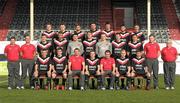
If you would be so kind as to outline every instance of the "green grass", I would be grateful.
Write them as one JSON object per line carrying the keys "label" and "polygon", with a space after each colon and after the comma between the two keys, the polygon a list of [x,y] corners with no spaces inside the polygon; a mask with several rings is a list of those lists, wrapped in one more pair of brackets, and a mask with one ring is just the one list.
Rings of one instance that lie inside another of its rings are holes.
{"label": "green grass", "polygon": [[[40,90],[39,91],[27,89],[23,90],[10,90],[12,91],[7,90],[7,83],[1,83],[0,86],[0,103],[179,103],[180,101],[180,76],[176,76],[176,86],[175,84],[176,89],[174,90],[168,90],[170,91],[164,90],[163,76],[160,76],[159,87],[161,88],[158,90],[149,90],[151,91],[142,90],[124,91],[126,90],[112,91],[108,90],[102,91],[96,90],[78,91],[80,90],[66,91],[58,91],[54,90],[50,91]],[[6,77],[0,77],[0,81],[6,80]]]}

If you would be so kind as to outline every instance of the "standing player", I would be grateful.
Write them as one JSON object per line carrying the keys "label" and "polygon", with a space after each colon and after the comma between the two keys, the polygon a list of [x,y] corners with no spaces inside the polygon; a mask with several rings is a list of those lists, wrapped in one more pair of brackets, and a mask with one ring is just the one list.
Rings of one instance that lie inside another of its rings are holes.
{"label": "standing player", "polygon": [[126,31],[126,27],[127,26],[123,25],[121,27],[121,32],[120,32],[116,34],[120,34],[122,41],[123,41],[128,43],[129,41],[129,36],[130,36],[129,32]]}
{"label": "standing player", "polygon": [[101,31],[100,28],[98,31],[95,23],[91,23],[90,26],[90,31],[88,32],[91,32],[93,37],[93,39],[97,40],[98,41]]}
{"label": "standing player", "polygon": [[139,41],[138,40],[138,36],[137,35],[133,35],[132,38],[132,42],[131,40],[128,44],[128,47],[127,52],[128,50],[128,55],[130,58],[131,59],[135,57],[136,57],[136,51],[139,50],[142,52],[143,52],[143,44]]}
{"label": "standing player", "polygon": [[89,58],[90,56],[89,57],[90,51],[95,51],[95,47],[97,42],[96,40],[93,40],[92,35],[92,33],[88,32],[87,35],[87,39],[83,41],[84,49],[84,54],[85,58]]}
{"label": "standing player", "polygon": [[78,41],[78,35],[74,34],[72,36],[72,41],[69,42],[67,49],[67,54],[70,56],[74,54],[74,49],[77,48],[80,50],[80,55],[82,55],[84,51],[83,44],[82,43]]}
{"label": "standing player", "polygon": [[155,36],[154,35],[150,35],[149,38],[149,42],[145,44],[144,49],[144,51],[147,63],[148,68],[151,74],[152,71],[153,73],[154,89],[158,89],[158,78],[159,64],[158,57],[159,57],[161,53],[160,52],[160,47],[158,43],[156,43],[155,38]]}
{"label": "standing player", "polygon": [[114,38],[115,33],[112,29],[111,31],[111,24],[108,22],[106,22],[105,25],[105,30],[103,30],[102,29],[101,34],[103,33],[106,34],[107,40],[108,41],[110,42],[115,39]]}
{"label": "standing player", "polygon": [[79,89],[84,90],[84,75],[85,65],[85,61],[83,57],[81,56],[80,55],[80,49],[76,48],[74,50],[74,55],[73,55],[69,57],[68,68],[69,72],[68,76],[69,90],[72,90],[73,79],[73,75],[74,76],[78,75],[80,78],[80,84],[81,88]]}
{"label": "standing player", "polygon": [[51,81],[51,74],[52,66],[52,62],[49,56],[48,55],[48,50],[43,49],[42,51],[41,49],[41,58],[39,55],[35,64],[34,76],[35,80],[35,85],[36,89],[40,89],[39,88],[38,78],[41,76],[44,76],[44,74],[47,78],[47,82],[45,88],[46,89],[47,89]]}
{"label": "standing player", "polygon": [[19,62],[20,56],[19,58],[20,52],[20,46],[15,43],[16,40],[15,37],[11,37],[10,40],[10,44],[7,45],[4,50],[4,53],[7,58],[8,64],[7,62],[8,74],[8,89],[10,90],[13,88],[14,84],[15,81],[16,88],[19,89],[20,89],[20,74],[19,76],[20,66]]}
{"label": "standing player", "polygon": [[64,37],[63,39],[63,34],[62,33],[58,33],[58,37],[56,38],[54,38],[52,45],[53,43],[53,52],[55,53],[57,48],[61,48],[64,56],[65,54],[66,56],[66,53],[68,42]]}
{"label": "standing player", "polygon": [[[85,82],[87,86],[89,83],[89,77],[91,77],[92,76],[97,78],[98,89],[100,89],[101,81],[100,68],[99,59],[97,58],[96,57],[95,51],[91,51],[90,53],[90,57],[86,59],[85,64],[86,64],[85,77]],[[94,85],[95,80],[93,78],[92,83],[92,87],[95,88],[95,83]]]}
{"label": "standing player", "polygon": [[143,33],[143,32],[140,31],[140,29],[139,25],[135,25],[134,28],[134,32],[131,33],[130,40],[131,40],[133,35],[137,35],[139,39],[140,42],[144,43],[145,37]]}
{"label": "standing player", "polygon": [[101,58],[105,56],[105,51],[108,50],[112,53],[112,44],[108,41],[106,39],[106,34],[101,34],[101,39],[100,39],[98,43],[97,41],[96,48],[96,53],[99,58]]}
{"label": "standing player", "polygon": [[115,73],[116,67],[115,66],[115,62],[114,58],[111,58],[111,51],[110,50],[106,50],[105,53],[105,57],[101,59],[100,63],[100,67],[102,75],[102,90],[105,90],[105,76],[108,76],[106,75],[110,76],[110,85],[109,89],[111,90],[115,89],[113,88],[115,77]]}
{"label": "standing player", "polygon": [[55,78],[60,75],[61,76],[63,76],[63,80],[62,85],[66,86],[65,85],[65,81],[67,77],[67,65],[68,61],[66,56],[63,55],[63,52],[61,48],[57,48],[56,51],[56,55],[54,56],[52,62],[53,60],[52,66],[53,64],[52,68],[53,66],[52,70],[53,70],[52,74],[52,78],[54,82],[54,83],[56,87],[59,83],[59,79]]}
{"label": "standing player", "polygon": [[123,41],[121,38],[120,34],[116,34],[115,39],[116,40],[112,41],[112,54],[114,58],[118,58],[120,53],[121,53],[121,50],[124,50],[122,49],[127,50],[127,42]]}
{"label": "standing player", "polygon": [[[127,77],[126,84],[126,89],[128,89],[130,84],[131,74],[130,75],[131,70],[130,61],[128,57],[127,59],[126,53],[127,55],[126,50],[122,49],[124,50],[121,50],[120,55],[121,56],[116,59],[116,68],[117,66],[116,71],[116,89],[119,89],[119,77]],[[121,89],[125,89],[124,79],[121,79]]]}
{"label": "standing player", "polygon": [[175,89],[174,86],[175,77],[176,65],[176,60],[178,55],[177,50],[176,48],[172,46],[172,40],[168,40],[166,44],[167,46],[163,48],[161,52],[162,56],[162,59],[164,63],[163,62],[164,74],[164,78],[165,88],[166,90],[173,89],[171,90]]}
{"label": "standing player", "polygon": [[[142,76],[147,79],[146,85],[146,89],[149,90],[150,88],[150,76],[151,76],[148,70],[148,68],[146,64],[145,58],[142,57],[142,52],[140,51],[136,51],[136,57],[132,59],[132,64],[131,65],[132,69],[132,73],[131,76],[134,77],[138,76]],[[138,87],[140,87],[140,83],[138,80]]]}
{"label": "standing player", "polygon": [[21,59],[22,67],[22,73],[21,80],[22,78],[21,83],[21,89],[24,89],[24,82],[27,76],[27,72],[28,70],[29,78],[29,83],[31,88],[34,89],[34,84],[32,80],[33,71],[34,63],[34,59],[36,55],[36,49],[34,45],[30,43],[31,38],[29,38],[31,37],[27,35],[26,37],[25,35],[25,39],[26,43],[25,44],[21,46],[21,53],[22,61]]}
{"label": "standing player", "polygon": [[51,56],[52,50],[52,43],[47,41],[47,37],[44,35],[41,36],[41,40],[37,45],[37,52],[40,57],[41,55],[41,50],[46,49],[44,50],[48,50],[48,56]]}
{"label": "standing player", "polygon": [[56,37],[56,33],[53,31],[52,30],[52,26],[49,22],[47,25],[46,23],[46,31],[43,32],[42,35],[45,35],[47,39],[48,42],[51,42],[53,39],[54,38]]}
{"label": "standing player", "polygon": [[60,24],[59,29],[60,31],[58,32],[63,34],[63,38],[64,38],[69,41],[70,37],[70,35],[71,35],[69,31],[66,30],[66,28],[65,24],[61,23],[63,24]]}
{"label": "standing player", "polygon": [[74,34],[78,35],[78,41],[81,42],[85,39],[85,34],[82,30],[81,32],[81,28],[80,24],[76,24],[75,26],[75,30],[74,33],[71,34]]}

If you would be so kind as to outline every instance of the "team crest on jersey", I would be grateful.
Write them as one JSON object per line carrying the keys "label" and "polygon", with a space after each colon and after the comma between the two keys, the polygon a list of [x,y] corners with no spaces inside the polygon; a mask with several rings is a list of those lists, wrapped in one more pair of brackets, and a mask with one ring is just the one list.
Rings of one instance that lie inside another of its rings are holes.
{"label": "team crest on jersey", "polygon": [[59,46],[62,46],[67,43],[67,40],[66,39],[62,41],[57,41],[59,40],[54,39],[54,43]]}
{"label": "team crest on jersey", "polygon": [[124,60],[118,59],[117,58],[117,62],[122,65],[126,64],[129,60],[128,58]]}
{"label": "team crest on jersey", "polygon": [[130,42],[130,43],[127,44],[132,48],[136,48],[135,49],[141,46],[143,44],[139,43],[141,42],[134,44]]}
{"label": "team crest on jersey", "polygon": [[46,43],[48,44],[44,45],[40,43],[38,43],[38,46],[43,49],[46,49],[50,47],[51,45],[51,43]]}
{"label": "team crest on jersey", "polygon": [[134,58],[131,60],[138,64],[140,64],[144,62],[145,60],[145,58],[142,58],[138,60],[139,59]]}
{"label": "team crest on jersey", "polygon": [[41,62],[39,63],[46,64],[48,61],[49,63],[50,57],[45,58],[47,59],[43,59],[40,57],[38,57],[38,60]]}
{"label": "team crest on jersey", "polygon": [[53,32],[47,33],[49,32],[43,32],[43,34],[47,36],[49,38],[50,38],[56,33],[52,31]]}
{"label": "team crest on jersey", "polygon": [[67,58],[65,56],[61,58],[60,59],[56,57],[53,57],[53,60],[60,64],[61,63]]}
{"label": "team crest on jersey", "polygon": [[95,65],[99,60],[100,59],[93,60],[93,61],[89,59],[86,59],[90,65]]}
{"label": "team crest on jersey", "polygon": [[118,43],[114,41],[112,41],[112,45],[113,45],[117,48],[119,48],[125,45],[127,43],[125,42]]}
{"label": "team crest on jersey", "polygon": [[84,44],[88,46],[91,46],[95,44],[96,44],[96,40],[94,40],[90,42],[86,41],[83,41],[83,45]]}

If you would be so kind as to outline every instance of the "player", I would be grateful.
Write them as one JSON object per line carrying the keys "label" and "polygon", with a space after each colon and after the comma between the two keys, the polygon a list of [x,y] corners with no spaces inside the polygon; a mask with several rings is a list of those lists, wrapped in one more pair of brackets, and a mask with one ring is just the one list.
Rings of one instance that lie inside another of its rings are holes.
{"label": "player", "polygon": [[91,32],[93,37],[93,39],[98,41],[99,39],[100,33],[101,35],[101,30],[99,28],[98,30],[95,23],[91,23],[90,26],[90,31],[88,32]]}
{"label": "player", "polygon": [[43,32],[42,35],[45,35],[47,39],[48,42],[51,42],[55,37],[56,39],[56,31],[55,33],[52,29],[52,24],[48,23],[47,25],[46,23],[46,31]]}
{"label": "player", "polygon": [[123,25],[121,27],[121,32],[117,33],[118,34],[122,35],[121,36],[122,41],[127,42],[128,44],[129,40],[130,36],[129,38],[130,35],[128,31],[127,33],[126,27],[127,26]]}
{"label": "player", "polygon": [[66,30],[66,27],[64,23],[62,23],[59,25],[59,29],[60,31],[58,32],[63,34],[63,38],[65,38],[68,42],[70,39],[71,32],[70,34],[70,32]]}
{"label": "player", "polygon": [[137,35],[139,39],[138,40],[143,43],[144,43],[145,39],[145,37],[143,33],[143,32],[140,31],[140,29],[139,25],[135,25],[134,28],[134,32],[132,32],[130,36],[130,40],[132,40],[132,36],[135,35]]}
{"label": "player", "polygon": [[108,22],[106,22],[105,25],[105,30],[102,30],[101,33],[102,35],[102,33],[106,34],[107,40],[107,41],[112,42],[110,41],[114,40],[115,33],[111,28],[111,24]]}
{"label": "player", "polygon": [[82,30],[81,32],[81,28],[80,24],[76,24],[75,27],[75,29],[73,33],[71,34],[75,34],[78,35],[78,41],[81,42],[85,39],[85,34]]}

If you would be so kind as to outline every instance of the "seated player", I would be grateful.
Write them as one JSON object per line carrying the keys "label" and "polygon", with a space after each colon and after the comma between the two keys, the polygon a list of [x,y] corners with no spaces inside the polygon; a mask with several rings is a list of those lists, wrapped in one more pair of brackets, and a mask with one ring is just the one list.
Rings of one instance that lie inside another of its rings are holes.
{"label": "seated player", "polygon": [[[148,72],[148,68],[146,64],[145,58],[142,57],[142,52],[138,50],[136,53],[136,57],[132,59],[132,61],[131,65],[132,69],[131,76],[134,77],[138,76],[142,76],[147,79],[146,88],[148,91],[150,88],[150,73]],[[138,87],[140,87],[140,81],[138,81]]]}
{"label": "seated player", "polygon": [[111,90],[115,89],[112,87],[114,86],[115,72],[116,67],[115,66],[115,62],[114,58],[111,58],[111,54],[110,50],[106,50],[105,53],[105,57],[102,58],[100,62],[100,67],[102,75],[102,88],[100,89],[105,90],[105,78],[106,76],[110,76],[110,85],[109,89]]}
{"label": "seated player", "polygon": [[52,68],[53,66],[52,71],[53,71],[52,74],[52,78],[56,87],[57,85],[58,87],[59,81],[60,80],[55,77],[59,76],[63,76],[63,78],[62,85],[65,86],[65,81],[67,77],[67,64],[68,60],[67,60],[66,56],[63,55],[62,53],[63,53],[61,48],[57,48],[56,51],[56,55],[54,56],[52,62],[53,60],[52,66],[53,64]]}
{"label": "seated player", "polygon": [[46,76],[47,78],[47,82],[45,88],[46,89],[47,89],[50,83],[51,79],[51,72],[52,64],[49,56],[47,56],[48,54],[48,50],[42,50],[41,53],[41,58],[40,56],[38,57],[36,62],[35,65],[34,78],[35,76],[35,83],[36,89],[37,89],[41,88],[39,87],[38,78],[41,76]]}
{"label": "seated player", "polygon": [[[130,78],[131,74],[130,73],[131,69],[130,65],[130,61],[126,56],[127,52],[126,54],[126,50],[123,49],[120,54],[120,57],[116,59],[116,68],[117,66],[116,71],[116,89],[119,89],[119,77],[127,77],[126,84],[126,89],[130,88],[129,87],[130,82]],[[121,79],[121,89],[125,89],[124,79]]]}
{"label": "seated player", "polygon": [[[99,59],[97,58],[96,57],[95,51],[91,51],[89,55],[91,56],[85,60],[86,67],[85,72],[85,82],[87,86],[89,83],[89,77],[92,76],[97,78],[98,89],[100,89],[101,78],[100,74],[100,70]],[[94,80],[93,78],[92,83],[92,87],[94,88],[95,87]]]}

